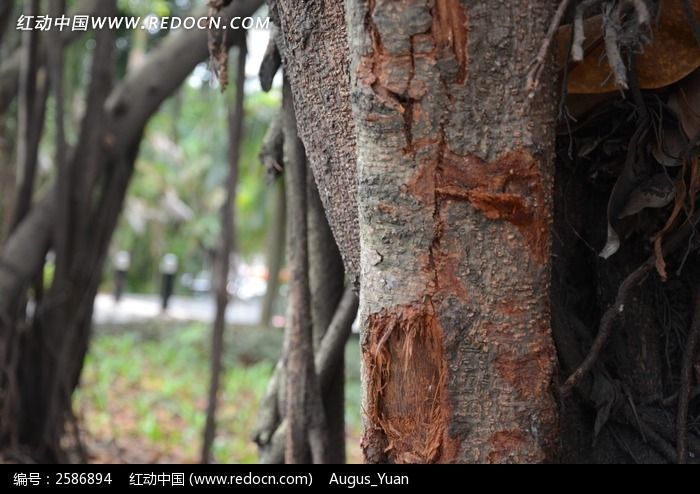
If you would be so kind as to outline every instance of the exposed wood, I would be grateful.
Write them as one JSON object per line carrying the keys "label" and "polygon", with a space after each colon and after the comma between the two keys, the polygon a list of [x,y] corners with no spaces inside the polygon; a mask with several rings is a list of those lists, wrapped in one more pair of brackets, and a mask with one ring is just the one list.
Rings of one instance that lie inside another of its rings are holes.
{"label": "exposed wood", "polygon": [[352,99],[357,135],[361,257],[361,306],[365,432],[362,445],[367,462],[413,463],[444,462],[545,462],[556,456],[558,413],[551,387],[556,357],[551,334],[549,301],[555,95],[554,76],[544,72],[539,91],[529,95],[524,80],[529,63],[535,59],[556,6],[548,0],[507,0],[494,3],[471,0],[436,0],[432,9],[424,1],[410,0],[397,4],[375,0],[346,1],[353,65]]}

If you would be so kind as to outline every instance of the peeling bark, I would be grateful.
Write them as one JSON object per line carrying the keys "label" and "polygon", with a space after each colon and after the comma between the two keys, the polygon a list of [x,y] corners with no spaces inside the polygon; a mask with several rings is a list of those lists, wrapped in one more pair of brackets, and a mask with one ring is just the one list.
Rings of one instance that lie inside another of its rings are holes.
{"label": "peeling bark", "polygon": [[361,305],[365,426],[363,449],[368,462],[542,462],[553,458],[557,434],[557,411],[550,387],[556,361],[549,320],[550,242],[552,207],[554,80],[529,101],[524,82],[527,64],[535,58],[553,11],[551,2],[514,0],[485,3],[471,0],[405,0],[399,3],[380,0],[346,0],[353,69],[352,97],[357,136],[361,255]]}

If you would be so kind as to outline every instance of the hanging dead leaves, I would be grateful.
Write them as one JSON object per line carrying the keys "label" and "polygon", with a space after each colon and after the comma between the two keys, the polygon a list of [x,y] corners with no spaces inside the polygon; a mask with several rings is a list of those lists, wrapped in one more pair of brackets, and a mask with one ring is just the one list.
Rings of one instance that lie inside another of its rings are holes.
{"label": "hanging dead leaves", "polygon": [[[606,259],[614,255],[639,223],[639,215],[662,215],[661,227],[650,234],[656,257],[656,269],[663,280],[667,278],[663,247],[664,239],[684,225],[697,221],[695,203],[700,187],[700,33],[700,2],[681,0],[582,0],[569,6],[570,23],[559,28],[556,38],[557,57],[563,78],[562,116],[566,116],[562,129],[575,145],[568,149],[572,159],[589,160],[595,155],[601,162],[595,173],[617,173],[616,181],[609,198],[607,218],[607,241],[599,255]],[[605,156],[624,154],[624,161],[615,167],[606,162]]]}

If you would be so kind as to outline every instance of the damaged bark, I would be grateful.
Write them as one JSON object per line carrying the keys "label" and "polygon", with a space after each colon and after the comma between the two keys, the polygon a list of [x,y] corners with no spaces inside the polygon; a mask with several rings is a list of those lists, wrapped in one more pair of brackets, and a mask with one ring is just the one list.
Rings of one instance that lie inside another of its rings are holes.
{"label": "damaged bark", "polygon": [[551,1],[509,0],[497,4],[467,0],[404,1],[347,0],[353,69],[352,97],[357,137],[361,256],[361,304],[365,430],[362,449],[368,462],[541,462],[553,459],[558,429],[556,407],[551,388],[555,359],[549,319],[550,233],[552,215],[554,80],[529,98],[524,83],[528,63],[535,59],[553,11]]}

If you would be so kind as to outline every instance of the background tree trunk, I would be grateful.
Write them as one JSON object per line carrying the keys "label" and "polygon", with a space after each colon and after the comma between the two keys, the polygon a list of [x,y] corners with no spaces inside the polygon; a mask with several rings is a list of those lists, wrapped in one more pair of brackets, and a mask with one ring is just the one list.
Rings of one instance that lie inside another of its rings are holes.
{"label": "background tree trunk", "polygon": [[216,312],[212,330],[211,363],[211,378],[205,427],[204,431],[201,463],[208,464],[211,460],[211,452],[216,432],[216,409],[222,371],[222,361],[224,349],[224,336],[226,325],[226,314],[229,298],[228,286],[231,269],[231,255],[234,248],[235,216],[234,209],[239,170],[240,152],[243,138],[244,116],[245,68],[247,49],[245,35],[237,43],[238,48],[235,78],[235,98],[233,108],[229,110],[229,168],[226,186],[227,192],[221,215],[221,234],[219,250],[217,254],[215,274]]}
{"label": "background tree trunk", "polygon": [[[19,452],[39,461],[52,462],[66,460],[61,445],[66,419],[71,419],[71,394],[78,382],[89,340],[93,303],[110,241],[120,213],[137,154],[143,130],[148,119],[207,55],[207,32],[202,30],[191,30],[168,38],[150,54],[145,64],[111,90],[113,31],[102,30],[97,35],[91,85],[75,152],[67,158],[69,170],[82,170],[75,178],[69,196],[68,216],[58,225],[56,202],[64,192],[55,185],[31,210],[8,239],[0,255],[0,364],[3,368],[0,434],[0,448],[11,454]],[[28,318],[24,305],[29,285],[42,272],[46,253],[58,228],[68,233],[72,246],[57,257],[57,265],[65,266],[62,274],[54,277],[52,289],[36,308],[33,318]],[[244,0],[227,7],[226,15],[251,16],[261,4],[261,0]],[[10,59],[0,70],[0,93],[14,86],[18,72]],[[115,6],[114,2],[91,2],[101,15],[111,15]],[[3,105],[8,101],[3,97],[0,101]],[[70,286],[70,291],[58,288]]]}
{"label": "background tree trunk", "polygon": [[[314,354],[318,354],[323,338],[337,310],[344,291],[345,280],[343,262],[329,226],[313,175],[310,170],[307,177],[308,205],[309,251],[309,277],[312,303],[311,308]],[[344,370],[345,364],[344,353],[340,352],[330,388],[322,395],[327,426],[326,432],[329,447],[327,461],[331,463],[340,464],[345,463]]]}
{"label": "background tree trunk", "polygon": [[286,219],[286,208],[284,178],[278,177],[271,186],[271,226],[268,234],[266,254],[268,273],[268,282],[265,295],[262,304],[260,324],[265,327],[269,326],[274,314],[275,304],[279,297],[280,277],[284,259],[285,251]]}
{"label": "background tree trunk", "polygon": [[286,82],[283,91],[283,125],[285,137],[285,155],[286,187],[288,208],[289,260],[290,273],[289,314],[290,320],[287,333],[285,374],[286,384],[286,418],[288,422],[285,451],[285,463],[306,463],[310,459],[315,463],[326,463],[328,452],[325,415],[315,368],[310,299],[307,212],[308,208],[307,187],[307,166],[304,148],[298,136],[291,91]]}
{"label": "background tree trunk", "polygon": [[395,3],[372,0],[350,0],[347,4],[353,66],[353,105],[357,134],[361,253],[361,304],[365,430],[363,449],[368,462],[541,462],[553,458],[558,434],[557,411],[551,387],[556,357],[550,329],[549,292],[550,227],[552,218],[554,78],[529,100],[524,81],[528,64],[535,60],[553,10],[549,0],[512,0],[495,3],[467,0],[405,1],[398,9]]}

